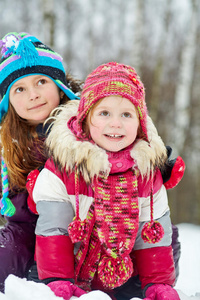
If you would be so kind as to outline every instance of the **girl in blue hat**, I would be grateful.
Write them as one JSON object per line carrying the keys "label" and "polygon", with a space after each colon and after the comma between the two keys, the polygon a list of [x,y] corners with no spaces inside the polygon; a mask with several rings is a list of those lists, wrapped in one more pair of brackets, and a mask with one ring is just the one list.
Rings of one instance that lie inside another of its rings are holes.
{"label": "girl in blue hat", "polygon": [[[32,264],[34,259],[35,233],[34,233],[37,216],[29,210],[27,202],[26,179],[29,172],[34,169],[44,165],[46,158],[44,150],[45,131],[43,124],[46,119],[54,108],[63,103],[69,100],[78,98],[76,94],[80,91],[80,83],[66,74],[60,55],[49,48],[35,37],[27,33],[18,33],[14,32],[6,35],[0,42],[1,53],[0,68],[0,92],[1,98],[0,107],[1,169],[2,183],[1,214],[5,216],[6,224],[0,231],[0,291],[4,291],[4,280],[10,273],[22,277],[26,276],[29,268]],[[34,212],[33,204],[29,201],[29,205]]]}

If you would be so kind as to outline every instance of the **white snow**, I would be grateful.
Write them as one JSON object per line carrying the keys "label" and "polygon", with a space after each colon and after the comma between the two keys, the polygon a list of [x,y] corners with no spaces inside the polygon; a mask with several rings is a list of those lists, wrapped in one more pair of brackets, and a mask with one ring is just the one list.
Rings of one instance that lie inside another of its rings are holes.
{"label": "white snow", "polygon": [[180,268],[180,274],[175,288],[180,290],[189,296],[195,295],[196,292],[200,293],[200,231],[200,226],[195,225],[191,224],[184,224],[178,224],[179,231],[179,235],[181,244],[182,251],[181,249]]}
{"label": "white snow", "polygon": [[[200,257],[199,253],[200,249],[200,227],[192,224],[178,224],[179,232],[182,251],[181,253],[180,266],[180,273],[178,281],[176,287],[175,287],[179,294],[181,300],[200,300]],[[57,297],[52,292],[49,287],[41,283],[37,283],[28,281],[24,279],[19,278],[13,275],[9,275],[5,282],[5,294],[0,293],[0,300],[42,300],[46,299],[51,300],[63,300],[63,298]],[[80,299],[81,300],[112,300],[109,296],[104,293],[100,291],[94,291],[84,295],[79,298],[72,296],[70,300]],[[136,300],[140,298],[133,298],[130,300]]]}

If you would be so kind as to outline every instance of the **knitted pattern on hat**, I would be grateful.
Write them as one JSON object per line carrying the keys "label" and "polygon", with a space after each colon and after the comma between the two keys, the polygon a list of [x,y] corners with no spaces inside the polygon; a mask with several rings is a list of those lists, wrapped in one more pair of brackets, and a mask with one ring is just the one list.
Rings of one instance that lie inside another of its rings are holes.
{"label": "knitted pattern on hat", "polygon": [[93,105],[99,100],[105,97],[113,95],[118,95],[122,97],[126,98],[132,102],[135,106],[138,112],[140,123],[145,140],[148,140],[147,133],[146,125],[147,113],[147,109],[145,101],[145,95],[143,83],[141,81],[134,68],[126,65],[113,62],[109,62],[111,63],[104,64],[96,68],[87,78],[84,85],[81,97],[76,123],[73,127],[70,123],[68,125],[72,132],[74,127],[74,133],[80,138],[84,138],[83,126],[83,122],[87,116]]}
{"label": "knitted pattern on hat", "polygon": [[2,98],[0,105],[0,121],[8,109],[9,101],[9,92],[11,87],[15,81],[23,77],[30,75],[39,74],[43,74],[50,77],[61,90],[71,99],[77,99],[78,97],[71,91],[67,85],[66,74],[62,62],[62,58],[59,54],[55,52],[45,45],[35,37],[27,33],[19,33],[13,32],[8,34],[0,41],[0,45],[2,58],[0,61],[0,94]]}

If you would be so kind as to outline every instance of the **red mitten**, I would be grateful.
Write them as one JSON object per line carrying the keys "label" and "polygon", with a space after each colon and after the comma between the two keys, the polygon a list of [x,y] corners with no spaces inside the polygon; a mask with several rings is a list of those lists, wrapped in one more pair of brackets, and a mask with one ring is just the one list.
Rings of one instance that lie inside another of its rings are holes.
{"label": "red mitten", "polygon": [[143,300],[180,300],[179,296],[176,290],[171,287],[170,285],[162,284],[155,284],[147,288],[146,293],[146,298]]}
{"label": "red mitten", "polygon": [[174,159],[170,159],[171,154],[172,152],[172,148],[168,146],[166,146],[167,150],[168,159],[166,163],[165,164],[165,168],[161,170],[163,181],[164,184],[166,189],[170,189],[175,187],[181,180],[184,174],[185,168],[185,164],[182,158],[179,155],[178,157]]}
{"label": "red mitten", "polygon": [[68,300],[73,296],[79,297],[84,294],[86,294],[86,292],[81,289],[80,288],[76,286],[72,283],[68,281],[54,281],[48,284],[48,285],[54,293],[55,295],[59,297],[63,297],[63,299]]}

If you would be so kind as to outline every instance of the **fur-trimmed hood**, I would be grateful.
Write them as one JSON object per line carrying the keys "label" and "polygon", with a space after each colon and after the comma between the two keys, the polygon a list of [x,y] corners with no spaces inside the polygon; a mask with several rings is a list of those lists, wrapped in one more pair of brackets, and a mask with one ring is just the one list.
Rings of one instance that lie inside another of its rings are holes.
{"label": "fur-trimmed hood", "polygon": [[[79,172],[81,172],[86,182],[90,182],[93,178],[103,172],[104,174],[108,175],[110,171],[110,165],[108,160],[108,156],[105,150],[94,144],[88,141],[81,141],[76,138],[66,124],[71,117],[76,115],[79,103],[79,100],[71,100],[66,104],[56,109],[53,123],[49,134],[46,143],[49,155],[53,157],[55,162],[62,170],[64,167],[67,172],[73,171],[76,167]],[[150,117],[147,117],[147,130],[149,141],[149,143],[143,140],[139,140],[130,151],[130,155],[134,160],[142,176],[149,176],[152,169],[156,167],[162,168],[167,159],[167,153],[166,148],[155,127]]]}

